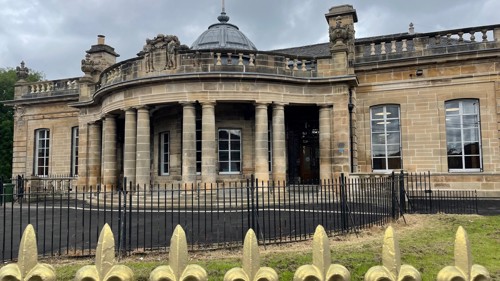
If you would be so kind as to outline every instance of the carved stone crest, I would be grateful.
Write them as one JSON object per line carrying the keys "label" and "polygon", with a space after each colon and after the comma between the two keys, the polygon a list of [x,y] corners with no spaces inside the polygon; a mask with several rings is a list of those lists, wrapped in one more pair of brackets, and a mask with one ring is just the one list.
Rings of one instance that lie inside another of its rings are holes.
{"label": "carved stone crest", "polygon": [[144,46],[142,51],[137,54],[144,57],[146,73],[147,72],[155,71],[155,59],[157,59],[154,54],[158,52],[165,56],[165,62],[164,69],[174,69],[177,67],[176,62],[176,57],[178,49],[181,45],[179,40],[177,36],[171,35],[158,34],[157,36],[152,39],[147,38]]}
{"label": "carved stone crest", "polygon": [[349,41],[354,39],[354,29],[349,25],[342,26],[342,19],[339,15],[336,19],[336,24],[335,26],[331,26],[329,32],[330,37],[330,41],[333,47],[344,47]]}

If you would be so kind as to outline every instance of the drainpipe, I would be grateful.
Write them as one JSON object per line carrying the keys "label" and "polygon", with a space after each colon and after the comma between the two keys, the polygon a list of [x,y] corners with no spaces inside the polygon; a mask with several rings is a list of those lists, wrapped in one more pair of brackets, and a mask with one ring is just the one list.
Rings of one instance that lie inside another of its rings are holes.
{"label": "drainpipe", "polygon": [[349,101],[348,105],[349,115],[349,129],[350,153],[350,172],[353,173],[354,171],[354,151],[353,146],[354,148],[353,126],[353,114],[354,106],[352,98],[352,90],[353,89],[349,88]]}

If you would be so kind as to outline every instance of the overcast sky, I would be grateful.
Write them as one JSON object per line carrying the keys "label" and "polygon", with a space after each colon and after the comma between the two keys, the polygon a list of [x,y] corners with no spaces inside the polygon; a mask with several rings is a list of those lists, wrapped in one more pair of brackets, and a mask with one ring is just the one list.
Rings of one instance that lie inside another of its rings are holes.
{"label": "overcast sky", "polygon": [[[190,46],[199,35],[215,22],[221,10],[221,0],[0,0],[0,68],[16,67],[23,59],[29,68],[45,73],[47,80],[83,76],[80,67],[80,62],[91,45],[96,44],[98,34],[105,35],[107,44],[115,48],[116,52],[120,54],[119,61],[134,57],[141,50],[146,38],[152,38],[159,33],[177,35],[182,43]],[[359,22],[355,25],[357,38],[395,33],[407,32],[409,22],[415,23],[415,32],[426,32],[484,25],[499,24],[500,0],[379,0],[375,1],[359,0],[340,1],[336,0],[226,0],[226,11],[230,18],[230,22],[238,26],[256,46],[259,50],[268,50],[328,42],[328,27],[324,16],[332,6],[351,3],[357,11]]]}

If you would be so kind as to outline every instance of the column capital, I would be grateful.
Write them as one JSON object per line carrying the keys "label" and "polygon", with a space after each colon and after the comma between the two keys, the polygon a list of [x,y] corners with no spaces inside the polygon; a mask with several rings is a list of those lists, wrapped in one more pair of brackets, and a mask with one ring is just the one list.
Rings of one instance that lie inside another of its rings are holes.
{"label": "column capital", "polygon": [[179,101],[179,104],[183,106],[194,106],[196,102],[194,101]]}
{"label": "column capital", "polygon": [[138,109],[135,107],[127,107],[122,110],[126,113],[130,113]]}
{"label": "column capital", "polygon": [[325,103],[323,104],[317,104],[318,107],[320,107],[320,111],[322,109],[328,109],[333,107],[333,104]]}
{"label": "column capital", "polygon": [[275,102],[275,100],[272,104],[273,107],[276,108],[283,108],[289,104],[290,103],[282,102]]}
{"label": "column capital", "polygon": [[143,110],[149,111],[149,110],[151,107],[147,105],[140,105],[138,106],[132,107],[138,111],[140,110],[145,111]]}
{"label": "column capital", "polygon": [[109,119],[114,119],[118,116],[116,114],[106,113],[102,115],[102,119],[106,120]]}
{"label": "column capital", "polygon": [[206,101],[199,101],[199,102],[202,106],[203,107],[213,107],[215,106],[217,102],[214,100],[208,100]]}
{"label": "column capital", "polygon": [[269,104],[268,102],[264,102],[256,101],[255,100],[254,105],[256,108],[263,107],[265,107],[266,107],[266,109]]}
{"label": "column capital", "polygon": [[96,120],[87,122],[87,125],[90,126],[101,126],[102,124],[102,120],[100,119],[98,120]]}

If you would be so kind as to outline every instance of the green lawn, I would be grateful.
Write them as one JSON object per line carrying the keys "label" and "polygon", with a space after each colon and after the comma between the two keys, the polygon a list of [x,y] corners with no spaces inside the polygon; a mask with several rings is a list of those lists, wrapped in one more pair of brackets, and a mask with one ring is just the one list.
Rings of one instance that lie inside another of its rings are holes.
{"label": "green lawn", "polygon": [[[487,217],[470,215],[465,216],[455,215],[420,215],[406,216],[408,221],[406,225],[401,221],[394,224],[400,243],[402,263],[412,265],[421,272],[424,280],[434,281],[438,272],[445,266],[454,265],[453,256],[455,234],[458,226],[462,225],[467,231],[471,243],[472,253],[474,263],[483,265],[488,269],[493,280],[500,280],[500,216],[491,216]],[[363,231],[358,235],[338,236],[331,238],[332,259],[333,263],[339,263],[347,267],[351,272],[352,280],[363,280],[363,275],[370,267],[381,264],[381,252],[384,230],[378,227]],[[294,243],[277,246],[261,247],[261,266],[269,266],[276,270],[281,280],[285,281],[292,280],[295,271],[299,266],[311,263],[311,241]],[[210,280],[222,280],[225,273],[232,267],[241,266],[240,261],[241,250],[218,251],[190,253],[190,263],[199,264],[207,270]],[[149,274],[158,265],[167,264],[168,253],[154,253],[141,256],[128,257],[122,262],[133,269],[136,280],[148,280]],[[54,263],[57,270],[58,280],[71,280],[78,268],[93,261],[69,260],[47,261]]]}

